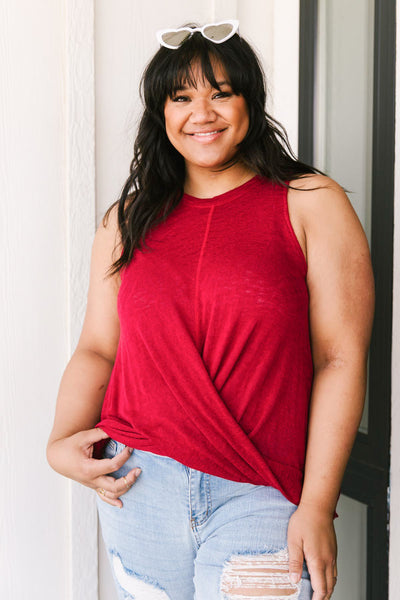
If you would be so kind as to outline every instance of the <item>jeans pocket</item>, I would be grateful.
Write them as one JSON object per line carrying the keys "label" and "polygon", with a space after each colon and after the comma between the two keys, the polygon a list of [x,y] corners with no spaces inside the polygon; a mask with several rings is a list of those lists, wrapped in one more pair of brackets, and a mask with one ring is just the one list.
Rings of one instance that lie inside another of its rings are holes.
{"label": "jeans pocket", "polygon": [[112,439],[110,439],[105,446],[103,450],[103,458],[108,458],[110,459],[115,457],[113,456],[116,456],[118,449],[118,442]]}

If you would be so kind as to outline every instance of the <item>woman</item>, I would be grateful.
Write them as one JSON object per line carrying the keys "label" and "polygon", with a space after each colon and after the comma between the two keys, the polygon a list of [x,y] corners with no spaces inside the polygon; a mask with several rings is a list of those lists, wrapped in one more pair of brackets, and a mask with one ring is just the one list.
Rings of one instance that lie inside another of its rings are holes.
{"label": "woman", "polygon": [[[97,491],[100,521],[121,598],[191,599],[280,598],[324,600],[331,597],[337,577],[334,514],[342,478],[362,413],[366,381],[366,364],[373,309],[373,281],[367,241],[350,203],[340,185],[294,158],[277,124],[265,112],[264,76],[253,50],[237,32],[237,21],[158,32],[161,46],[143,75],[144,113],[140,124],[130,174],[117,205],[110,208],[94,239],[87,311],[81,337],[61,382],[54,427],[48,444],[48,460],[55,470]],[[102,443],[101,459],[93,458]]]}

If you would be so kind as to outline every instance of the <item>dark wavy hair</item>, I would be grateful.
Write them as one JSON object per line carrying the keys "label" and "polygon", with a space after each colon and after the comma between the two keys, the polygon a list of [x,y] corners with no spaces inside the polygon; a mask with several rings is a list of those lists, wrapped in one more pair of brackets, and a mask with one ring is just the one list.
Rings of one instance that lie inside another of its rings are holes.
{"label": "dark wavy hair", "polygon": [[200,65],[203,76],[215,89],[220,90],[213,71],[214,64],[221,65],[226,73],[234,94],[243,96],[247,105],[249,117],[249,130],[239,145],[235,157],[222,168],[226,168],[239,161],[256,173],[276,183],[287,186],[287,182],[320,171],[296,159],[290,147],[285,129],[265,111],[266,99],[266,87],[265,76],[257,55],[243,37],[236,34],[224,43],[216,44],[204,38],[200,32],[196,32],[176,50],[160,47],[145,69],[140,88],[144,109],[134,146],[134,153],[129,176],[124,185],[120,197],[106,213],[105,221],[114,206],[118,204],[118,223],[121,236],[122,252],[111,268],[110,274],[116,273],[129,263],[136,249],[143,248],[148,231],[167,218],[182,199],[185,176],[185,160],[169,141],[165,130],[164,106],[168,97],[172,97],[184,84],[196,86],[194,68]]}

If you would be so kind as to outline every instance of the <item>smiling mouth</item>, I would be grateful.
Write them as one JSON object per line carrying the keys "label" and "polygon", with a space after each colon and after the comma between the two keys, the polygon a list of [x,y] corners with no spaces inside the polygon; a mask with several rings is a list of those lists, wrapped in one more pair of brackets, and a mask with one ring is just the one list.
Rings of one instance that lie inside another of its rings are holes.
{"label": "smiling mouth", "polygon": [[220,130],[216,130],[207,132],[195,132],[188,134],[194,136],[199,136],[203,137],[210,136],[214,135],[223,131],[223,129],[218,129]]}
{"label": "smiling mouth", "polygon": [[187,135],[196,140],[200,142],[200,141],[204,142],[213,141],[218,138],[220,137],[220,135],[228,128],[221,128],[223,129],[218,129],[211,131],[202,132],[202,131],[190,133],[187,133]]}

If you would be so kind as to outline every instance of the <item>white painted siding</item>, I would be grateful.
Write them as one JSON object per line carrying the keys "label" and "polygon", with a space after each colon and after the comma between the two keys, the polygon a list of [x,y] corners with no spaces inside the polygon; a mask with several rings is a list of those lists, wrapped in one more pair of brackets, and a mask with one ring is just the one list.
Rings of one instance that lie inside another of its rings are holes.
{"label": "white painted siding", "polygon": [[0,337],[1,341],[0,358],[0,473],[0,597],[14,600],[68,598],[67,530],[68,526],[68,483],[52,472],[45,459],[45,446],[52,422],[55,397],[60,377],[67,358],[66,249],[65,178],[65,26],[64,3],[51,0],[15,0],[0,3],[0,260],[1,284]]}

